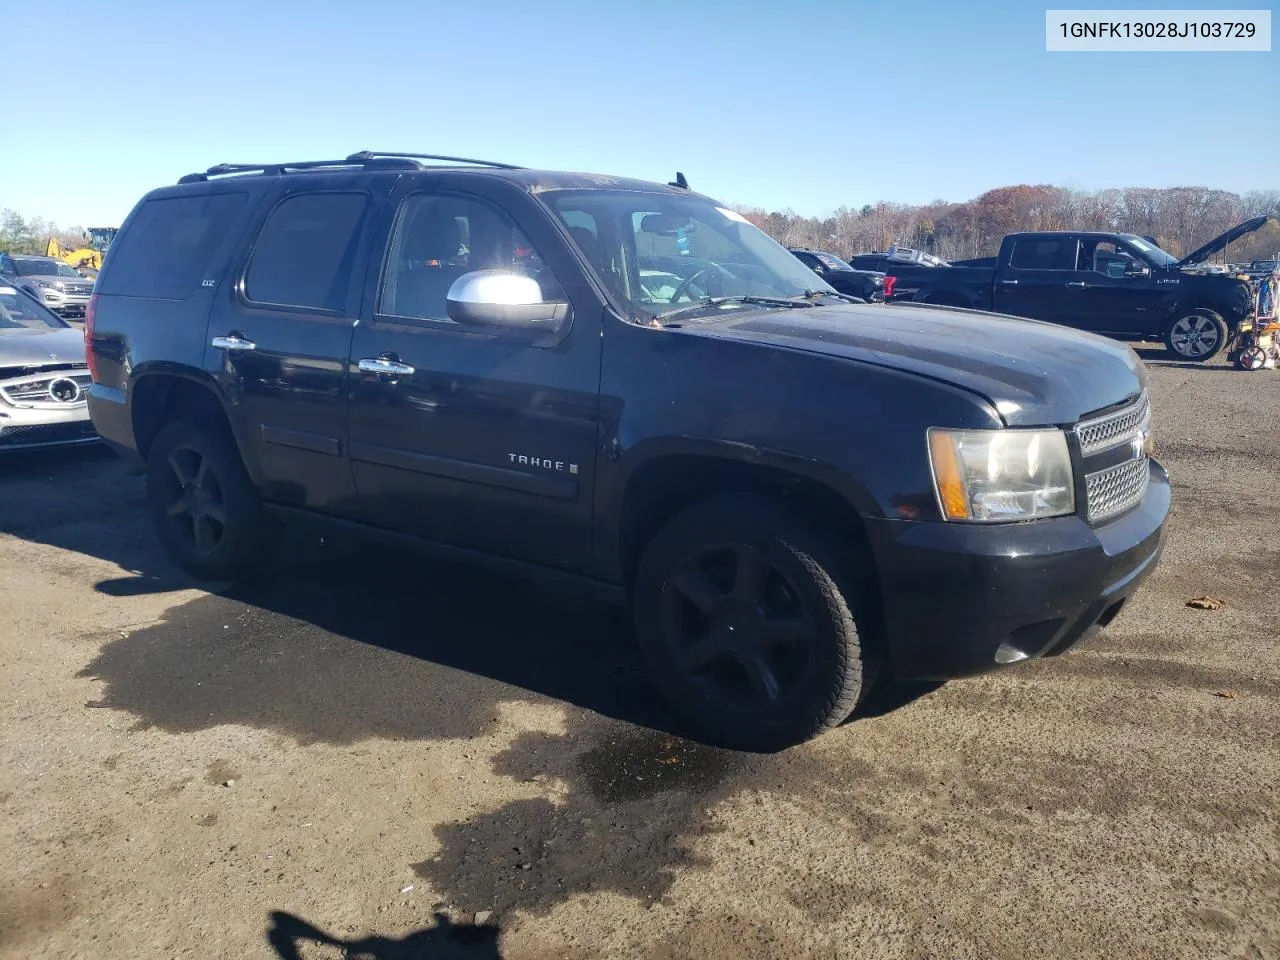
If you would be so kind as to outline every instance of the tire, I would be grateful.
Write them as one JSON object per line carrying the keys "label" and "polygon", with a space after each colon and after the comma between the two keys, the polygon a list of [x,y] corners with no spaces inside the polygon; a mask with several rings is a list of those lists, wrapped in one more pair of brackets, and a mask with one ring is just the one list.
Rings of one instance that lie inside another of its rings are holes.
{"label": "tire", "polygon": [[845,721],[871,684],[872,650],[860,628],[871,624],[871,578],[864,563],[845,545],[762,497],[733,496],[694,506],[665,525],[650,542],[640,562],[632,592],[633,614],[639,642],[654,678],[671,703],[711,743],[740,749],[770,753],[807,740]]}
{"label": "tire", "polygon": [[1236,358],[1234,364],[1237,370],[1249,372],[1262,369],[1266,361],[1266,353],[1262,348],[1255,345],[1247,346]]}
{"label": "tire", "polygon": [[1205,362],[1216,356],[1227,345],[1228,333],[1226,322],[1221,315],[1207,308],[1194,308],[1183,313],[1171,323],[1165,335],[1166,348],[1175,359],[1192,362]]}
{"label": "tire", "polygon": [[238,580],[254,571],[262,558],[265,541],[266,519],[259,499],[232,439],[224,431],[187,421],[178,421],[165,426],[154,439],[147,460],[146,481],[149,509],[156,532],[173,561],[188,574],[202,580]]}

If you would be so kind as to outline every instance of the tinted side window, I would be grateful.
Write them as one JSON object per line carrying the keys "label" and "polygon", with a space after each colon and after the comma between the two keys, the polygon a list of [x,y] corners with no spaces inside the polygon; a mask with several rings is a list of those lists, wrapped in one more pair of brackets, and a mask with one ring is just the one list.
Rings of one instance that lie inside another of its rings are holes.
{"label": "tinted side window", "polygon": [[248,194],[238,192],[196,197],[179,197],[150,200],[143,204],[125,232],[112,243],[108,266],[99,282],[99,289],[103,294],[162,299],[184,299],[195,290],[214,253],[225,237],[235,218],[248,200]]}
{"label": "tinted side window", "polygon": [[1053,237],[1049,238],[1024,238],[1016,240],[1010,259],[1010,266],[1017,269],[1040,270],[1074,270],[1076,266],[1076,252],[1077,242],[1074,238]]}
{"label": "tinted side window", "polygon": [[362,193],[313,193],[290,196],[277,205],[268,216],[256,241],[245,275],[245,296],[256,303],[342,312],[345,306],[362,223],[368,204],[368,196]]}
{"label": "tinted side window", "polygon": [[[448,290],[459,277],[471,271],[496,269],[523,273],[539,281],[544,302],[563,301],[566,295],[544,260],[519,228],[500,210],[476,199],[455,196],[419,194],[408,198],[403,203],[387,257],[378,309],[380,314],[450,322],[446,302]],[[575,239],[584,244],[594,236],[590,230],[575,226]]]}

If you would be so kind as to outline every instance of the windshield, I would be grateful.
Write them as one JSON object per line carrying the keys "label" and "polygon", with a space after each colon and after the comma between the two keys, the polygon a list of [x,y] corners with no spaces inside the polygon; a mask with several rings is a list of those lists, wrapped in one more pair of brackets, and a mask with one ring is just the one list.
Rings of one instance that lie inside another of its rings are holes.
{"label": "windshield", "polygon": [[[737,213],[704,198],[629,191],[550,191],[543,195],[601,281],[634,319],[647,320],[680,310],[684,312],[706,298],[737,297],[799,298],[812,291],[836,292],[793,255]],[[740,303],[707,303],[706,310],[743,309]]]}
{"label": "windshield", "polygon": [[11,330],[30,329],[43,330],[69,328],[67,324],[49,310],[11,286],[0,286],[0,334]]}
{"label": "windshield", "polygon": [[67,264],[55,260],[14,258],[14,264],[19,275],[34,276],[55,276],[80,278],[79,274]]}
{"label": "windshield", "polygon": [[1126,240],[1129,244],[1137,249],[1156,266],[1161,267],[1169,266],[1178,262],[1176,258],[1157,246],[1142,238],[1134,236],[1127,236]]}

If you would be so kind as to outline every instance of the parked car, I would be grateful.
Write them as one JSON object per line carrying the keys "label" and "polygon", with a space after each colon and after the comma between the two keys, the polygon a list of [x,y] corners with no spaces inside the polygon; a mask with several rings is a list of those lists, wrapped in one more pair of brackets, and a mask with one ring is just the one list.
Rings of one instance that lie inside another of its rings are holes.
{"label": "parked car", "polygon": [[193,576],[222,580],[247,574],[273,539],[269,520],[307,520],[435,554],[575,584],[631,606],[640,643],[659,687],[714,742],[774,750],[841,723],[879,675],[954,678],[1065,652],[1111,622],[1158,561],[1171,497],[1167,474],[1152,457],[1144,365],[1126,345],[1049,324],[916,305],[852,304],[742,216],[686,185],[521,169],[438,157],[362,153],[332,162],[215,167],[146,194],[129,214],[108,255],[86,323],[91,417],[102,436],[145,469],[152,522],[172,558]]}
{"label": "parked car", "polygon": [[45,447],[91,443],[98,439],[89,418],[85,396],[91,379],[84,358],[83,334],[24,292],[0,280],[0,452]]}
{"label": "parked car", "polygon": [[94,281],[83,277],[67,264],[53,257],[0,253],[0,281],[26,291],[48,308],[64,317],[82,317],[93,291]]}
{"label": "parked car", "polygon": [[870,302],[882,302],[885,298],[885,274],[879,271],[857,270],[841,259],[827,252],[794,247],[788,251],[839,292]]}
{"label": "parked car", "polygon": [[1124,234],[1067,231],[1011,234],[1004,238],[996,258],[959,262],[944,267],[896,266],[888,273],[894,278],[893,299],[977,309],[1038,319],[1127,340],[1161,340],[1177,359],[1202,362],[1214,357],[1233,339],[1238,322],[1251,312],[1252,294],[1248,281],[1217,273],[1195,273],[1192,269],[1237,239],[1261,227],[1268,219],[1260,216],[1235,227],[1180,260],[1141,237]]}
{"label": "parked car", "polygon": [[1251,278],[1256,280],[1269,275],[1273,272],[1280,270],[1280,259],[1262,259],[1252,261],[1243,272],[1247,273]]}

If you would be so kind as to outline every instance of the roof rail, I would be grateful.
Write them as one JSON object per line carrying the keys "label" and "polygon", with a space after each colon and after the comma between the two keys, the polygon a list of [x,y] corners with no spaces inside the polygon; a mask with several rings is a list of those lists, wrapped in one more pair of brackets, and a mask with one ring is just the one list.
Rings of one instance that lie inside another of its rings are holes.
{"label": "roof rail", "polygon": [[383,158],[426,160],[431,160],[470,164],[502,169],[525,169],[516,165],[500,162],[432,154],[374,151],[362,151],[352,154],[346,159],[350,162],[360,163]]}
{"label": "roof rail", "polygon": [[179,184],[202,182],[218,177],[242,174],[258,174],[268,176],[282,176],[289,172],[335,168],[345,168],[358,167],[363,168],[420,169],[422,165],[406,157],[395,158],[369,155],[358,159],[348,158],[340,160],[308,161],[268,164],[219,163],[204,171],[184,175],[178,180]]}

